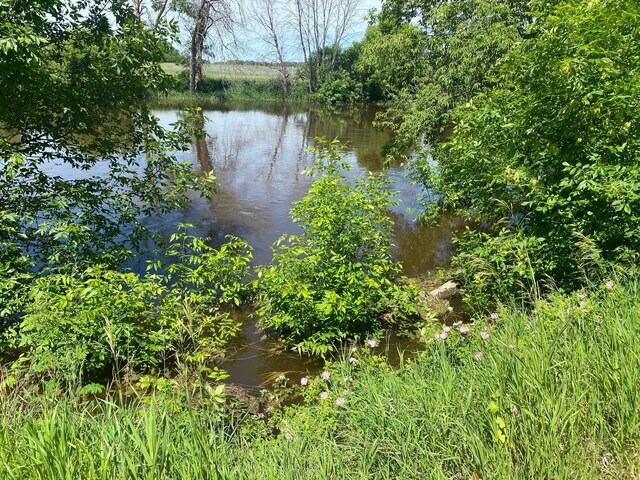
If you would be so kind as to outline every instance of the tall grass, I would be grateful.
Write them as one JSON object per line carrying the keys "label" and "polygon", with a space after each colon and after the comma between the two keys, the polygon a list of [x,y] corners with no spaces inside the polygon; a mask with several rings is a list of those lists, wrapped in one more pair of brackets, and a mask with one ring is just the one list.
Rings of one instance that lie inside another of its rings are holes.
{"label": "tall grass", "polygon": [[[551,479],[640,478],[640,280],[631,279],[610,289],[600,284],[584,292],[585,297],[557,295],[537,302],[531,314],[518,313],[516,307],[499,312],[498,320],[491,325],[479,323],[464,338],[453,330],[446,340],[429,341],[425,351],[393,370],[365,347],[354,354],[359,360],[354,366],[347,362],[330,366],[331,380],[313,379],[306,388],[307,405],[291,408],[272,418],[270,426],[255,417],[222,425],[218,414],[199,407],[176,412],[159,403],[120,406],[107,402],[76,405],[69,401],[26,402],[14,394],[4,396],[0,424],[0,478],[17,479],[379,479]],[[344,406],[335,405],[337,396],[347,398]],[[486,341],[479,338],[481,328],[490,333]],[[330,393],[327,400],[318,399],[322,389]],[[344,377],[352,377],[356,383],[343,383]]]}

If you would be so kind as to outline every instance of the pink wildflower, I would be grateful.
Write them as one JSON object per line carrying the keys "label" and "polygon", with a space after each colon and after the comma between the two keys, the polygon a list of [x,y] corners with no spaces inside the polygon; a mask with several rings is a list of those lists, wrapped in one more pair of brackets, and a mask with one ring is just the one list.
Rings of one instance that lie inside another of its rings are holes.
{"label": "pink wildflower", "polygon": [[336,405],[344,405],[346,401],[344,398],[340,397],[336,399]]}
{"label": "pink wildflower", "polygon": [[308,379],[306,377],[302,377],[304,378],[301,378],[300,383],[302,386],[306,386],[308,383]]}
{"label": "pink wildflower", "polygon": [[357,363],[359,361],[354,357],[350,357],[349,360],[350,363],[353,364]]}
{"label": "pink wildflower", "polygon": [[612,280],[608,280],[610,281],[607,281],[605,285],[607,289],[613,289],[614,285],[614,282]]}
{"label": "pink wildflower", "polygon": [[375,348],[377,344],[375,339],[369,339],[367,342],[370,348]]}
{"label": "pink wildflower", "polygon": [[489,333],[485,331],[484,331],[480,333],[482,340],[487,340],[489,337]]}
{"label": "pink wildflower", "polygon": [[322,376],[323,380],[329,380],[330,378],[330,372],[326,371],[324,372],[323,372]]}
{"label": "pink wildflower", "polygon": [[456,321],[458,322],[454,322],[453,325],[452,323],[453,327],[457,327],[461,325],[462,325],[462,321]]}
{"label": "pink wildflower", "polygon": [[477,361],[481,361],[483,357],[481,352],[476,352],[474,355],[475,360]]}
{"label": "pink wildflower", "polygon": [[320,394],[320,398],[323,400],[326,400],[327,399],[329,395],[328,392],[325,391]]}
{"label": "pink wildflower", "polygon": [[349,394],[349,390],[348,389],[344,389],[343,391],[343,395],[346,396]]}
{"label": "pink wildflower", "polygon": [[468,333],[469,331],[469,327],[467,326],[461,326],[459,329],[460,332],[463,333]]}
{"label": "pink wildflower", "polygon": [[445,326],[443,330],[444,330],[444,332],[448,333],[452,330],[451,329],[449,326]]}
{"label": "pink wildflower", "polygon": [[490,314],[492,320],[497,320],[498,318],[498,314],[497,312],[493,312],[492,314],[491,312],[491,316]]}

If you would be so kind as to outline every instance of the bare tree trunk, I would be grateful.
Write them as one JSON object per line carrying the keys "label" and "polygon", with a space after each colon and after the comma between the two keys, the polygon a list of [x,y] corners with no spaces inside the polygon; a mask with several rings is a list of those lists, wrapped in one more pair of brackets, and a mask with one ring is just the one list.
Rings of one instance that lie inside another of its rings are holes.
{"label": "bare tree trunk", "polygon": [[154,31],[165,16],[166,16],[169,4],[169,0],[165,0],[157,3],[157,8],[155,18],[151,27]]}
{"label": "bare tree trunk", "polygon": [[269,45],[273,50],[271,60],[275,60],[277,66],[276,69],[280,77],[281,88],[285,96],[289,93],[290,83],[290,71],[286,61],[287,50],[286,39],[289,32],[289,28],[287,20],[283,15],[285,9],[279,0],[254,0],[252,4],[252,11],[253,17],[259,28],[257,33],[261,36],[263,41]]}
{"label": "bare tree trunk", "polygon": [[138,22],[144,22],[143,18],[145,13],[147,14],[146,24],[151,30],[156,30],[160,22],[164,19],[171,8],[170,0],[153,0],[149,2],[148,0],[132,0],[133,8],[135,16]]}
{"label": "bare tree trunk", "polygon": [[[305,67],[308,68],[309,64],[308,60],[309,56],[307,55],[307,44],[309,48],[309,55],[311,54],[311,47],[309,42],[305,42],[303,27],[303,13],[304,11],[300,0],[296,0],[297,21],[298,25],[298,30],[300,38],[300,42],[303,54],[303,58]],[[311,73],[309,70],[307,77],[308,83],[308,89],[309,93],[313,93],[313,85],[311,77]]]}
{"label": "bare tree trunk", "polygon": [[[236,18],[242,18],[242,12],[239,3],[234,0],[186,0],[177,6],[177,10],[186,24],[190,37],[189,88],[191,93],[197,93],[201,88],[203,77],[203,59],[205,47],[222,51],[229,50],[229,45],[237,45],[233,29],[237,25]],[[215,33],[216,41],[214,45],[209,37]]]}
{"label": "bare tree trunk", "polygon": [[209,29],[211,5],[211,0],[200,0],[196,8],[194,20],[195,24],[191,37],[190,60],[190,79],[189,86],[191,94],[199,91],[201,86],[202,81],[203,55],[205,40]]}
{"label": "bare tree trunk", "polygon": [[144,5],[143,4],[144,0],[132,0],[133,4],[134,13],[138,22],[142,22],[142,18],[144,9]]}

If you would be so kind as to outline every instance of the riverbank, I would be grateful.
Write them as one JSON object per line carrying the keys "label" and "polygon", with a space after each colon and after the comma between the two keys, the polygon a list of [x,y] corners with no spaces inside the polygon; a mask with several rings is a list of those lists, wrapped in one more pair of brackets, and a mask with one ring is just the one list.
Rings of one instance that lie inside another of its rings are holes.
{"label": "riverbank", "polygon": [[477,318],[474,326],[452,325],[450,331],[438,324],[423,332],[427,350],[414,357],[405,356],[400,368],[387,367],[384,354],[366,344],[346,353],[345,361],[329,365],[325,374],[291,390],[304,396],[307,404],[250,415],[228,398],[221,408],[210,407],[217,402],[215,393],[203,391],[171,396],[159,389],[154,400],[142,399],[120,406],[111,402],[26,394],[10,388],[4,378],[0,427],[0,469],[3,478],[161,478],[220,479],[491,478],[502,479],[547,478],[636,478],[640,472],[640,385],[638,381],[640,350],[640,278],[613,279],[568,296],[556,295],[536,301],[530,314],[521,313],[517,304],[507,307],[484,319]]}
{"label": "riverbank", "polygon": [[[298,102],[311,100],[307,91],[303,88],[295,89],[286,95],[282,91],[278,73],[275,69],[268,66],[235,64],[204,64],[203,69],[203,78],[199,93],[195,95],[189,92],[189,87],[186,67],[170,63],[161,64],[164,71],[174,77],[174,88],[158,99],[167,99],[189,103],[205,100],[227,101],[240,100],[271,101],[287,101]],[[297,68],[292,67],[293,75]]]}

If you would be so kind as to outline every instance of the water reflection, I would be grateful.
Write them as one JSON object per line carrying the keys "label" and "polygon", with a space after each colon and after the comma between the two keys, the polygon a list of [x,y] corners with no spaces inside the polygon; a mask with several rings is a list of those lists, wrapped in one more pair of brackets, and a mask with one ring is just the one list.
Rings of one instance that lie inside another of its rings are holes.
{"label": "water reflection", "polygon": [[[381,148],[389,138],[389,133],[379,131],[371,126],[379,107],[354,107],[343,109],[318,108],[305,105],[277,104],[271,103],[260,106],[244,103],[220,104],[203,104],[203,115],[211,119],[206,124],[207,138],[195,140],[191,150],[182,156],[202,172],[214,171],[219,183],[218,191],[211,203],[194,195],[191,205],[182,212],[148,220],[168,237],[180,222],[195,224],[197,234],[210,237],[215,245],[221,244],[227,234],[235,235],[247,241],[254,249],[254,264],[264,264],[271,260],[271,246],[283,233],[295,233],[299,230],[290,220],[289,211],[293,203],[306,195],[310,184],[308,178],[300,173],[311,165],[314,156],[306,150],[314,145],[316,136],[346,142],[345,158],[354,167],[350,175],[382,170]],[[452,251],[451,234],[464,226],[461,220],[452,216],[444,216],[438,227],[428,228],[416,225],[406,209],[416,207],[415,200],[419,190],[406,177],[406,170],[400,165],[393,165],[386,171],[394,183],[400,203],[391,213],[395,226],[395,255],[402,262],[406,276],[419,275],[448,265]],[[240,317],[246,326],[231,348],[235,353],[224,363],[233,382],[254,386],[267,382],[280,372],[296,379],[321,365],[317,360],[278,352],[276,344],[266,339],[244,312]],[[180,117],[180,110],[174,105],[154,107],[154,112],[166,126]]]}
{"label": "water reflection", "polygon": [[[203,104],[203,114],[211,120],[206,124],[207,138],[195,141],[191,151],[183,157],[204,172],[214,171],[219,183],[218,193],[211,203],[194,196],[192,204],[184,212],[150,220],[151,224],[170,234],[179,221],[196,224],[196,233],[213,238],[213,244],[221,244],[227,234],[241,237],[253,246],[256,265],[266,263],[271,259],[271,244],[284,233],[295,233],[298,229],[290,220],[289,213],[292,203],[302,198],[309,188],[309,179],[300,173],[310,166],[314,156],[306,150],[315,144],[315,137],[336,138],[346,143],[345,157],[354,167],[351,176],[367,171],[380,171],[383,165],[381,150],[390,134],[373,129],[372,123],[379,107],[353,107],[340,110],[296,105],[267,103],[263,107],[240,102],[231,104]],[[399,193],[400,205],[393,209],[398,257],[404,265],[406,274],[412,275],[447,266],[452,251],[451,232],[463,226],[457,218],[444,216],[439,227],[427,228],[416,226],[406,211],[414,206],[418,190],[406,177],[405,168],[394,164],[387,171]],[[172,105],[154,108],[154,112],[167,125],[179,117],[181,111]]]}
{"label": "water reflection", "polygon": [[[205,125],[207,137],[194,139],[190,151],[180,153],[181,160],[191,163],[194,169],[204,173],[213,172],[218,180],[218,192],[210,202],[193,193],[189,207],[181,211],[166,215],[159,215],[143,220],[149,227],[167,238],[176,231],[179,223],[189,223],[195,226],[191,234],[211,238],[214,246],[222,244],[227,235],[234,235],[248,242],[254,249],[254,264],[267,264],[272,257],[271,246],[282,234],[299,232],[288,215],[292,204],[307,194],[310,179],[300,173],[311,165],[314,156],[306,150],[315,145],[315,137],[336,138],[346,143],[346,160],[354,167],[350,175],[382,170],[381,150],[390,134],[373,129],[372,123],[380,107],[321,108],[291,104],[234,102],[226,104],[206,103],[199,114],[210,119]],[[440,267],[447,267],[452,253],[451,235],[464,226],[460,219],[452,216],[443,216],[438,227],[429,228],[416,226],[406,209],[417,207],[415,200],[419,191],[406,177],[406,170],[400,165],[393,165],[385,171],[393,182],[400,204],[393,208],[395,255],[402,262],[405,274],[409,276],[420,275]],[[265,339],[245,312],[239,315],[246,326],[232,347],[235,352],[225,363],[225,367],[232,375],[231,381],[257,386],[282,372],[296,379],[320,365],[320,361],[276,352],[278,345]],[[97,163],[91,171],[74,170],[52,162],[48,167],[48,174],[71,178],[106,175],[109,167],[107,162]],[[182,105],[166,103],[152,108],[165,127],[184,117]],[[142,247],[143,254],[129,265],[140,273],[144,272],[155,245],[150,242]],[[392,351],[409,345],[394,339]]]}
{"label": "water reflection", "polygon": [[[259,107],[245,103],[204,104],[200,114],[210,119],[205,125],[207,137],[194,140],[191,150],[182,154],[182,159],[201,172],[213,172],[218,180],[218,191],[212,201],[205,200],[194,194],[190,206],[181,212],[147,219],[147,223],[167,237],[176,231],[178,223],[192,223],[195,227],[194,234],[211,238],[214,245],[220,245],[229,234],[242,238],[254,248],[254,264],[268,263],[271,259],[271,246],[282,234],[299,232],[288,215],[292,204],[307,194],[310,179],[300,173],[311,165],[314,155],[306,150],[315,145],[315,137],[335,138],[346,143],[345,158],[354,167],[350,175],[382,170],[381,148],[390,136],[373,128],[372,124],[379,107],[354,107],[343,109],[314,108],[309,106],[268,104]],[[452,253],[451,235],[464,226],[459,218],[444,215],[438,227],[428,228],[416,225],[406,209],[417,207],[415,200],[419,191],[406,177],[405,169],[400,165],[393,165],[385,171],[393,181],[400,204],[393,208],[395,255],[402,262],[405,274],[409,276],[420,275],[440,267],[447,267]],[[232,352],[223,366],[231,375],[230,381],[257,388],[282,373],[296,381],[307,372],[317,370],[322,364],[319,360],[281,352],[276,343],[264,338],[247,311],[235,312],[245,327],[231,347]],[[168,125],[183,116],[178,105],[166,105],[153,108],[163,125]],[[416,348],[402,341],[395,340],[389,344],[392,352],[399,348]],[[137,270],[143,271],[147,260],[143,254],[138,261]]]}

